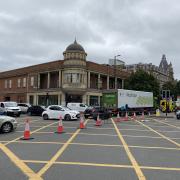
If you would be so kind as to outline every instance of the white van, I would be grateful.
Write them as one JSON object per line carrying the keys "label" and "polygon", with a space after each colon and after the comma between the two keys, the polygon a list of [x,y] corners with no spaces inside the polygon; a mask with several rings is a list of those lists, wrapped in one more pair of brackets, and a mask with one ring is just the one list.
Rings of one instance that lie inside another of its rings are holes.
{"label": "white van", "polygon": [[10,101],[6,101],[8,102],[0,102],[0,106],[1,112],[2,112],[7,115],[11,116],[15,116],[14,115],[19,117],[21,113],[21,111],[16,102]]}
{"label": "white van", "polygon": [[67,107],[73,110],[79,111],[80,112],[84,112],[88,107],[88,106],[82,103],[69,103],[68,102]]}

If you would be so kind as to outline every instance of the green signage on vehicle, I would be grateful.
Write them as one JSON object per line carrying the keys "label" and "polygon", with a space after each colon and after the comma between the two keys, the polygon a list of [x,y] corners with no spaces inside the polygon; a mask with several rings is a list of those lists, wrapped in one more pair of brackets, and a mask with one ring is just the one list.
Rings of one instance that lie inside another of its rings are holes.
{"label": "green signage on vehicle", "polygon": [[102,103],[104,107],[116,107],[117,97],[116,93],[104,93],[102,97],[102,101],[104,101]]}

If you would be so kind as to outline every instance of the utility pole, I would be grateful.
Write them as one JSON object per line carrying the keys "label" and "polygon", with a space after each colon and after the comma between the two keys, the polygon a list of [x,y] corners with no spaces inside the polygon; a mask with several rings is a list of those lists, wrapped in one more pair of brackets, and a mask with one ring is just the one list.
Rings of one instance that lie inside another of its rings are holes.
{"label": "utility pole", "polygon": [[115,84],[115,89],[117,89],[117,71],[116,73],[117,69],[116,64],[117,66],[116,59],[118,57],[122,55],[117,55],[115,56],[114,57],[114,70]]}

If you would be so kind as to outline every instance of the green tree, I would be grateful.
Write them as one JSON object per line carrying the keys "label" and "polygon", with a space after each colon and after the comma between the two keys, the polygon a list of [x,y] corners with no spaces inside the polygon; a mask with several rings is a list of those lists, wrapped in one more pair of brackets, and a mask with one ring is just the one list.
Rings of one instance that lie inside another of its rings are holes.
{"label": "green tree", "polygon": [[149,74],[146,72],[142,70],[139,70],[134,73],[132,73],[126,81],[125,83],[125,87],[126,89],[135,90],[144,91],[153,92],[154,96],[154,97],[159,98],[159,96],[160,86],[158,81],[153,75]]}

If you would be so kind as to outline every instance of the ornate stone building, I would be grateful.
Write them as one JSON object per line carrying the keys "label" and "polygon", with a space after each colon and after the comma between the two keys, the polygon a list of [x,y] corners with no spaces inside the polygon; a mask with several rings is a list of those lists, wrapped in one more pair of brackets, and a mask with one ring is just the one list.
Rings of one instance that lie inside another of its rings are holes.
{"label": "ornate stone building", "polygon": [[128,77],[129,73],[124,70],[120,69],[107,65],[99,64],[92,62],[86,60],[87,54],[82,46],[76,42],[76,39],[74,43],[70,44],[63,53],[64,57],[64,60],[59,60],[42,64],[31,66],[13,70],[0,73],[0,101],[5,101],[10,100],[20,102],[28,102],[32,104],[46,105],[51,104],[60,104],[65,105],[69,102],[80,102],[85,103],[89,105],[96,105],[101,103],[101,99],[103,91],[111,90],[124,87],[124,80]]}
{"label": "ornate stone building", "polygon": [[172,64],[170,61],[169,65],[166,59],[166,57],[163,53],[161,61],[159,66],[156,66],[151,63],[147,64],[140,63],[131,65],[126,65],[126,70],[128,71],[135,72],[139,69],[142,69],[147,72],[151,74],[159,80],[161,86],[165,83],[169,81],[172,81],[174,78],[174,76]]}

